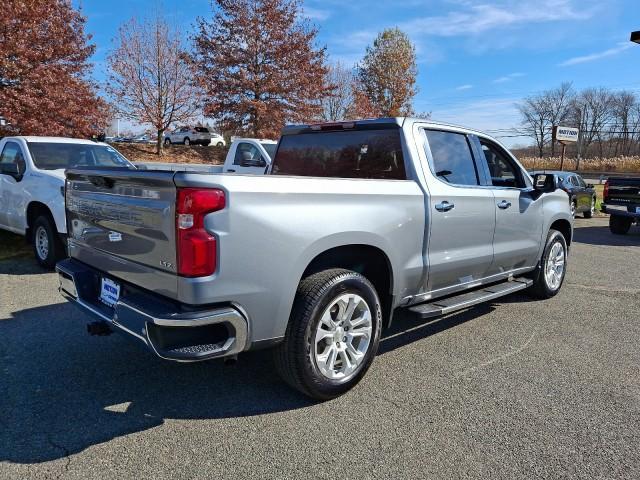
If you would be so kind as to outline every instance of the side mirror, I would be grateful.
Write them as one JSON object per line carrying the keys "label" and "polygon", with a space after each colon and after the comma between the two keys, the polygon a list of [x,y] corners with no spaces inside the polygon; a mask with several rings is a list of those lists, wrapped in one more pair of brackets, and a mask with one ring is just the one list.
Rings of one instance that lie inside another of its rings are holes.
{"label": "side mirror", "polygon": [[20,168],[19,164],[15,163],[7,163],[1,165],[0,170],[0,174],[8,175],[14,178],[18,181],[22,180],[23,173]]}
{"label": "side mirror", "polygon": [[256,160],[242,160],[240,165],[243,167],[266,167],[266,161],[262,158],[260,158]]}
{"label": "side mirror", "polygon": [[558,189],[558,177],[553,174],[536,174],[533,179],[534,181],[534,189],[541,193],[549,193],[554,191]]}

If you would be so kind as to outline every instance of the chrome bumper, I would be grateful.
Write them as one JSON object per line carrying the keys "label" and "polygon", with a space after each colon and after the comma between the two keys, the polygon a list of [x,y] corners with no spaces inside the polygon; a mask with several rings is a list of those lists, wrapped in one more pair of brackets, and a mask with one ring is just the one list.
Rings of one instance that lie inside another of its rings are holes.
{"label": "chrome bumper", "polygon": [[200,361],[237,354],[246,348],[248,335],[248,322],[242,312],[233,305],[203,310],[195,310],[182,306],[155,294],[137,290],[132,286],[126,286],[126,282],[117,281],[125,286],[121,297],[113,308],[103,304],[98,300],[100,278],[106,275],[74,259],[68,259],[58,263],[56,267],[59,280],[59,291],[64,297],[82,310],[91,314],[113,327],[140,340],[160,357],[169,360],[184,362]]}

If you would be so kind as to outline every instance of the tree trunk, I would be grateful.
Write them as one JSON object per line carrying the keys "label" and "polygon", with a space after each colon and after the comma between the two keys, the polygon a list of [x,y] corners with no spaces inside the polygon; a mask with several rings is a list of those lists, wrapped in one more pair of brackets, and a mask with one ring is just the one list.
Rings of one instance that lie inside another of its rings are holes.
{"label": "tree trunk", "polygon": [[162,155],[163,145],[163,134],[164,130],[163,130],[158,129],[157,132],[156,153],[158,155]]}

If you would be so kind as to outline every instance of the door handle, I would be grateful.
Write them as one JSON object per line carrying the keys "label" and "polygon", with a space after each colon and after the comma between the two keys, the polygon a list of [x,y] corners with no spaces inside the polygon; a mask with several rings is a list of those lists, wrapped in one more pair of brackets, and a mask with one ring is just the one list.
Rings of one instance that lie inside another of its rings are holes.
{"label": "door handle", "polygon": [[503,200],[497,204],[498,208],[502,209],[506,209],[510,207],[511,207],[511,203],[505,200]]}
{"label": "door handle", "polygon": [[227,172],[234,173],[237,171],[234,169],[228,169]]}
{"label": "door handle", "polygon": [[435,209],[440,212],[446,212],[454,208],[455,205],[446,201],[444,201],[440,203],[435,205]]}

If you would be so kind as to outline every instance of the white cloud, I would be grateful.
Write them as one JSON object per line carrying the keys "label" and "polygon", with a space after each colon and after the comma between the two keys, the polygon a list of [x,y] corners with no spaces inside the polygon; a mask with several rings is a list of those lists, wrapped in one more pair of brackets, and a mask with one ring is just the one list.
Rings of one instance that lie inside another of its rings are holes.
{"label": "white cloud", "polygon": [[310,7],[303,7],[302,16],[308,18],[312,20],[320,21],[324,21],[328,19],[331,15],[331,11]]}
{"label": "white cloud", "polygon": [[515,72],[510,74],[494,79],[496,80],[493,80],[493,83],[505,83],[517,78],[524,76],[526,74],[519,72]]}
{"label": "white cloud", "polygon": [[466,10],[455,11],[441,16],[432,16],[417,18],[400,26],[411,34],[445,36],[443,37],[475,35],[499,28],[520,25],[529,25],[533,23],[579,20],[590,18],[594,11],[583,6],[574,9],[571,0],[524,0],[515,2],[511,1],[501,5],[479,4],[465,3]]}
{"label": "white cloud", "polygon": [[512,97],[496,97],[471,102],[467,101],[431,108],[428,101],[422,102],[416,106],[418,110],[432,111],[432,120],[462,125],[482,131],[494,136],[508,147],[520,143],[528,143],[527,139],[513,134],[511,129],[520,123],[520,116],[515,104],[521,99]]}
{"label": "white cloud", "polygon": [[633,46],[630,42],[626,42],[622,43],[619,43],[618,46],[603,51],[581,56],[574,57],[562,62],[557,65],[559,66],[569,66],[598,60],[604,58],[616,55],[624,51]]}
{"label": "white cloud", "polygon": [[455,90],[460,91],[468,90],[473,88],[473,85],[469,84],[464,84],[466,85],[461,85],[455,88]]}

